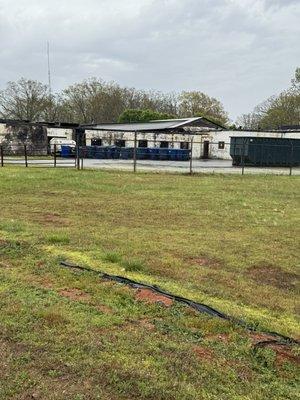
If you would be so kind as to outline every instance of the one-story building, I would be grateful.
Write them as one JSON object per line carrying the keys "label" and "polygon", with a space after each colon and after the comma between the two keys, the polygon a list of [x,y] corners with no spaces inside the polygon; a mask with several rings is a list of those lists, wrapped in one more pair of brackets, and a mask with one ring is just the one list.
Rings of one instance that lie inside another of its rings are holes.
{"label": "one-story building", "polygon": [[192,118],[152,121],[145,123],[107,124],[98,124],[85,126],[85,137],[86,145],[96,145],[101,146],[116,145],[122,147],[133,147],[135,134],[136,133],[138,147],[159,147],[181,149],[192,149],[192,158],[215,159],[231,159],[230,154],[230,138],[236,136],[253,137],[266,137],[296,139],[300,139],[300,128],[268,131],[234,130],[228,130],[204,118],[199,117],[197,118]]}
{"label": "one-story building", "polygon": [[46,155],[49,150],[49,144],[52,138],[70,139],[74,136],[73,129],[74,126],[78,126],[78,124],[59,123],[35,122],[31,122],[26,120],[14,120],[0,119],[0,145],[4,147],[7,154],[24,154],[24,145],[28,146],[27,147],[28,154],[35,155]]}
{"label": "one-story building", "polygon": [[[230,159],[230,138],[237,136],[271,137],[277,138],[300,139],[300,126],[284,127],[279,130],[268,131],[234,130],[228,130],[206,118],[200,117],[186,118],[153,121],[138,123],[79,125],[80,124],[36,122],[8,120],[0,120],[0,145],[4,145],[7,151],[14,154],[23,152],[24,143],[28,146],[28,153],[43,155],[49,151],[49,142],[54,138],[73,140],[80,139],[81,145],[94,146],[109,146],[130,147],[134,146],[135,134],[138,147],[159,147],[179,149],[192,149],[192,158],[215,159]],[[77,133],[76,128],[80,128],[79,137]]]}

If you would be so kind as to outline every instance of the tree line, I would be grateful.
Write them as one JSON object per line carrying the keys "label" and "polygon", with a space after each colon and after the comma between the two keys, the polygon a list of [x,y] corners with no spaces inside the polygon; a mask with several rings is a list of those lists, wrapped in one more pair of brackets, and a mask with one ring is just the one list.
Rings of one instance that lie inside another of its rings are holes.
{"label": "tree line", "polygon": [[204,116],[222,125],[229,123],[228,115],[220,101],[199,91],[186,91],[179,93],[164,93],[151,90],[147,91],[121,86],[114,82],[108,82],[95,78],[88,79],[74,84],[55,94],[51,93],[48,86],[38,81],[22,78],[15,82],[8,82],[6,88],[0,91],[0,114],[1,118],[37,121],[53,121],[83,123],[119,122],[136,121],[166,118]]}
{"label": "tree line", "polygon": [[146,121],[157,119],[203,116],[221,125],[230,127],[235,130],[236,126],[247,129],[277,129],[284,125],[300,125],[300,68],[297,68],[289,88],[278,95],[271,97],[256,107],[251,113],[242,115],[237,121],[236,125],[229,126],[230,121],[222,103],[218,100],[200,91],[184,91],[180,93],[165,93],[151,90],[147,91],[121,86],[115,82],[108,82],[95,78],[88,79],[70,86],[55,94],[51,93],[48,86],[38,81],[22,78],[14,82],[8,82],[6,88],[0,91],[0,118],[36,121],[81,123],[130,122]]}
{"label": "tree line", "polygon": [[300,125],[300,68],[297,68],[294,77],[291,81],[290,87],[279,94],[271,97],[257,106],[255,108],[251,113],[242,115],[237,121],[237,125],[247,129],[255,129],[259,130],[268,129],[277,129],[285,125]]}

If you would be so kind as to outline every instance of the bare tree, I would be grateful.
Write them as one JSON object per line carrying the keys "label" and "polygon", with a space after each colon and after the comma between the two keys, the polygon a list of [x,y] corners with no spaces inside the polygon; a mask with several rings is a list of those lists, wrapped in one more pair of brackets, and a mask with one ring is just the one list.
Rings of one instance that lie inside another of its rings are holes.
{"label": "bare tree", "polygon": [[42,119],[45,120],[54,120],[56,113],[55,97],[49,94],[48,87],[40,82],[23,78],[21,79],[15,82],[8,82],[6,89],[0,91],[0,115],[4,118],[27,120],[34,121]]}
{"label": "bare tree", "polygon": [[107,83],[101,80],[94,78],[92,78],[70,86],[63,91],[61,95],[62,113],[65,120],[71,120],[83,123],[102,122],[111,122],[117,119],[120,114],[124,110],[125,106],[122,94],[122,89],[114,82]]}
{"label": "bare tree", "polygon": [[82,82],[71,85],[63,91],[60,97],[60,104],[62,105],[60,113],[62,118],[67,121],[75,121],[84,123],[99,122],[116,122],[124,110],[131,109],[145,109],[168,114],[177,114],[177,108],[178,100],[175,94],[165,94],[155,91],[148,91],[138,90],[134,88],[120,87],[116,82],[106,82],[96,78],[92,78]]}
{"label": "bare tree", "polygon": [[191,117],[200,115],[211,119],[218,123],[225,125],[228,121],[228,115],[225,111],[223,106],[221,102],[216,99],[198,91],[192,91],[188,92],[184,91],[179,96],[179,115],[183,117]]}
{"label": "bare tree", "polygon": [[9,82],[6,89],[0,92],[0,115],[6,118],[34,120],[57,121],[84,123],[111,122],[116,122],[121,114],[126,110],[146,110],[164,115],[180,116],[184,117],[201,115],[212,119],[222,124],[228,122],[228,117],[222,105],[219,101],[200,92],[164,93],[157,91],[138,90],[134,88],[122,87],[114,82],[108,82],[95,78],[88,79],[65,88],[59,95],[52,96],[49,92],[47,86],[39,82],[22,78],[16,82]]}
{"label": "bare tree", "polygon": [[259,129],[259,116],[253,112],[253,113],[244,114],[237,118],[236,125],[237,127],[241,127],[245,129],[252,129],[256,130]]}

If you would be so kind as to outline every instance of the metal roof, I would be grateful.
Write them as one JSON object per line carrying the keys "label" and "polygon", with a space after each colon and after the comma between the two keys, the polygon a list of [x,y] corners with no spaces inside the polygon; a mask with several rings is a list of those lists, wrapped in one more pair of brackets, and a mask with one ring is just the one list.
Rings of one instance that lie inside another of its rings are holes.
{"label": "metal roof", "polygon": [[190,126],[193,127],[198,127],[214,129],[219,129],[223,127],[203,117],[194,117],[192,118],[171,119],[161,120],[155,120],[147,122],[127,123],[100,124],[81,126],[87,129],[101,130],[110,131],[114,131],[133,132],[135,131],[140,132],[171,131],[182,130],[182,128]]}
{"label": "metal roof", "polygon": [[24,120],[0,119],[0,124],[15,125],[39,125],[57,128],[79,128],[95,130],[126,132],[142,132],[183,131],[183,128],[191,127],[195,127],[207,129],[224,129],[224,127],[215,123],[207,118],[201,117],[192,117],[190,118],[167,119],[163,120],[153,120],[148,122],[126,123],[115,123],[93,124],[86,124],[80,125],[77,123],[53,122],[34,121]]}
{"label": "metal roof", "polygon": [[0,118],[0,124],[12,125],[14,126],[19,125],[42,126],[58,128],[67,128],[71,129],[74,128],[79,127],[79,123],[60,122],[56,122],[36,121],[24,120],[8,119],[4,119]]}

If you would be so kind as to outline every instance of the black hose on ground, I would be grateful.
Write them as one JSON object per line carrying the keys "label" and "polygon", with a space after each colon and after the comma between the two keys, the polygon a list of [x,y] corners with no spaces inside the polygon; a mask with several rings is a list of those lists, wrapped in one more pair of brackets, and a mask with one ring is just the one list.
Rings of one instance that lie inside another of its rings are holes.
{"label": "black hose on ground", "polygon": [[283,345],[288,344],[295,344],[300,345],[299,341],[290,337],[271,331],[259,331],[250,324],[242,320],[226,314],[213,308],[208,305],[191,300],[168,292],[154,285],[138,282],[128,278],[116,275],[112,275],[89,268],[63,261],[60,264],[64,267],[96,274],[101,278],[124,284],[136,289],[148,289],[154,292],[162,295],[168,298],[186,305],[201,313],[227,320],[252,332],[257,332],[274,337],[274,340],[266,340],[256,343],[255,346],[262,347],[266,344],[271,343],[275,343]]}

